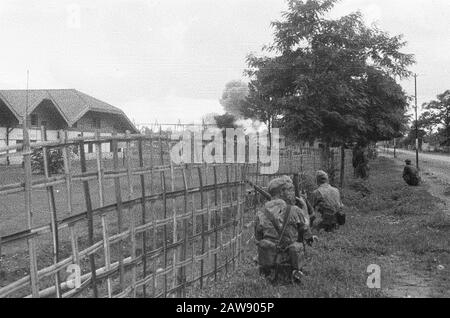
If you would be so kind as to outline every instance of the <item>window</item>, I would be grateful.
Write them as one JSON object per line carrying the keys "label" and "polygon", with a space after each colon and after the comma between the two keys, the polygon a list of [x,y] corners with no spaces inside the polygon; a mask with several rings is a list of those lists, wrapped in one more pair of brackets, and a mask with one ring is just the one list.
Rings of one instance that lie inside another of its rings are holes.
{"label": "window", "polygon": [[72,127],[75,128],[77,128],[77,124],[79,122],[77,122],[75,123],[74,123]]}
{"label": "window", "polygon": [[30,116],[31,126],[38,126],[38,116],[36,114],[33,114]]}
{"label": "window", "polygon": [[94,144],[90,143],[88,145],[88,153],[93,153],[93,145]]}
{"label": "window", "polygon": [[93,128],[97,129],[101,129],[101,119],[99,118],[93,118]]}

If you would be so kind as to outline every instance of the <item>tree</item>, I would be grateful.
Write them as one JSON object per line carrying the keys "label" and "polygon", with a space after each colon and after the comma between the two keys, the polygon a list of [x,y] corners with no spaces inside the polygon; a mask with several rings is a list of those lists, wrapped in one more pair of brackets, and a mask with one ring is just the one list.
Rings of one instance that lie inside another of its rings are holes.
{"label": "tree", "polygon": [[248,86],[245,82],[238,80],[233,80],[226,84],[225,88],[223,92],[222,97],[220,100],[220,104],[224,107],[224,109],[227,113],[231,114],[237,118],[243,117],[242,108],[244,107],[245,101],[249,91]]}
{"label": "tree", "polygon": [[[414,121],[409,128],[406,137],[402,139],[399,143],[400,146],[411,146],[415,148],[416,142],[416,130],[415,121]],[[419,128],[417,132],[418,132],[419,149],[422,149],[422,145],[427,134],[425,130],[420,128]]]}
{"label": "tree", "polygon": [[232,128],[236,128],[237,126],[235,122],[236,122],[236,118],[234,115],[227,113],[223,114],[225,115],[218,115],[214,117],[217,127],[221,129]]}
{"label": "tree", "polygon": [[441,138],[441,146],[450,146],[450,90],[446,90],[445,92],[437,96],[437,100],[432,101],[424,104],[424,108],[428,110],[427,117],[429,123],[435,125],[439,126],[439,135]]}
{"label": "tree", "polygon": [[260,57],[250,54],[247,58],[250,93],[248,99],[253,107],[253,112],[273,121],[278,119],[287,132],[293,136],[304,140],[319,139],[328,144],[343,144],[361,139],[369,141],[392,138],[405,128],[407,100],[406,95],[393,77],[403,78],[411,75],[407,68],[414,60],[412,55],[400,53],[400,49],[406,45],[401,36],[391,36],[375,27],[366,27],[360,13],[353,13],[338,19],[326,19],[325,14],[334,7],[336,0],[288,0],[288,11],[284,12],[282,21],[276,21],[272,23],[274,30],[274,43],[264,49],[273,56]]}
{"label": "tree", "polygon": [[[438,124],[435,117],[433,113],[429,111],[424,111],[420,116],[418,120],[418,127],[422,129],[426,132],[427,136],[432,136],[435,130],[437,124]],[[423,108],[427,107],[424,103]]]}

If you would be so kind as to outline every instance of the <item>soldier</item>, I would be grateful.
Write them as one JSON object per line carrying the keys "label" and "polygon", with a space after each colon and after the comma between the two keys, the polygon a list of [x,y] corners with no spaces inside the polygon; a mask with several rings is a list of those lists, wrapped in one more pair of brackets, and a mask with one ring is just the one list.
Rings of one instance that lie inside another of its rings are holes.
{"label": "soldier", "polygon": [[342,213],[343,205],[341,199],[339,190],[329,184],[328,175],[325,171],[317,171],[316,176],[316,181],[319,188],[313,192],[313,202],[312,204],[315,210],[321,215],[322,219],[318,226],[318,230],[323,229],[327,232],[330,232],[337,228],[338,224],[343,225],[345,222],[345,214]]}
{"label": "soldier", "polygon": [[420,182],[420,177],[417,168],[411,165],[411,161],[412,160],[409,159],[405,160],[406,165],[404,168],[403,174],[403,178],[408,185],[413,186],[418,186]]}
{"label": "soldier", "polygon": [[309,217],[307,212],[294,205],[296,200],[294,186],[291,179],[287,176],[272,180],[269,184],[268,190],[273,200],[266,203],[262,210],[257,213],[255,229],[255,237],[257,241],[258,251],[258,262],[260,266],[261,273],[267,276],[273,274],[273,269],[281,263],[284,259],[290,266],[294,270],[291,274],[294,280],[299,280],[303,276],[302,269],[302,259],[301,254],[303,241],[311,245],[316,238],[312,236],[309,226]]}
{"label": "soldier", "polygon": [[367,179],[368,177],[368,159],[365,153],[365,148],[360,144],[359,144],[354,148],[353,153],[353,157],[352,161],[355,173],[355,177],[358,178]]}

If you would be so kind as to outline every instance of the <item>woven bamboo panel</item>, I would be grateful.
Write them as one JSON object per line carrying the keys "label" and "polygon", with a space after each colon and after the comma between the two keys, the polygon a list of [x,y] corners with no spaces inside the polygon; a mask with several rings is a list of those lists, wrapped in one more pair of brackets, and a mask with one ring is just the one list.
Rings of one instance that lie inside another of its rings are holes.
{"label": "woven bamboo panel", "polygon": [[[246,184],[246,180],[264,186],[277,175],[288,174],[313,175],[314,171],[325,167],[323,156],[318,149],[290,147],[280,151],[280,169],[276,175],[260,175],[260,164],[225,163],[211,164],[186,164],[174,165],[170,159],[171,140],[161,133],[155,136],[125,134],[102,137],[97,133],[93,136],[67,139],[67,132],[61,131],[59,140],[47,141],[43,130],[43,140],[31,144],[25,136],[23,145],[0,149],[0,156],[16,151],[14,155],[23,157],[24,167],[12,167],[0,176],[13,175],[12,180],[0,179],[0,297],[184,297],[190,287],[203,287],[220,279],[222,275],[235,270],[242,258],[242,250],[252,233],[252,228],[245,223],[254,216],[255,209],[261,202],[261,198],[250,191]],[[42,154],[44,166],[44,174],[33,174],[32,163],[33,152]],[[50,169],[51,153],[56,150],[60,154],[62,169],[53,175]],[[335,151],[329,160],[334,160],[339,172],[340,152]],[[107,143],[113,153],[105,154],[102,150]]]}

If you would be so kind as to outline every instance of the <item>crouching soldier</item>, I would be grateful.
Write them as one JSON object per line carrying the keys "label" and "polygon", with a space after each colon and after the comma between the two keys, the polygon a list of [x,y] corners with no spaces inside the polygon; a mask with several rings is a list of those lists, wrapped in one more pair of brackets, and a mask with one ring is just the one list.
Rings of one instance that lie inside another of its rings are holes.
{"label": "crouching soldier", "polygon": [[272,180],[269,184],[268,191],[272,198],[257,214],[255,226],[255,237],[257,241],[258,251],[258,261],[261,273],[275,281],[280,274],[293,280],[299,280],[303,276],[302,269],[304,260],[302,258],[303,242],[311,245],[316,238],[312,236],[309,226],[309,217],[307,212],[294,205],[296,200],[294,186],[290,177],[283,177]]}
{"label": "crouching soldier", "polygon": [[313,192],[313,208],[320,214],[322,219],[318,225],[318,230],[323,229],[327,232],[330,232],[334,230],[340,225],[345,224],[345,214],[342,212],[343,206],[341,199],[339,190],[329,184],[328,174],[323,171],[317,171],[316,176],[316,181],[319,188]]}
{"label": "crouching soldier", "polygon": [[404,168],[403,174],[403,178],[406,183],[411,186],[418,186],[420,182],[420,178],[418,170],[413,165],[412,167],[411,161],[412,160],[409,159],[405,160],[406,165]]}

